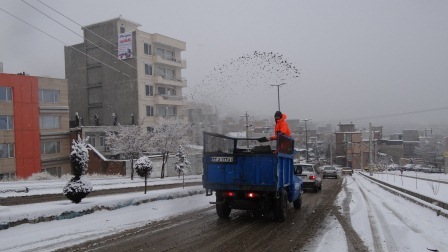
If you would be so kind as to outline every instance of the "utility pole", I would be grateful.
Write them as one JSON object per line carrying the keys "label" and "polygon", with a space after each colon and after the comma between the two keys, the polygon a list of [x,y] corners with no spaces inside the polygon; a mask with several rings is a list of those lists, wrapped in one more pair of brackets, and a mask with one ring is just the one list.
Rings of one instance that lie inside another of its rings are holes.
{"label": "utility pole", "polygon": [[281,83],[279,84],[272,84],[269,86],[277,86],[278,96],[278,111],[281,111],[280,106],[280,99],[279,90],[280,86],[287,84],[285,83]]}
{"label": "utility pole", "polygon": [[306,160],[307,164],[309,160],[308,153],[308,145],[307,130],[307,121],[312,119],[304,119],[305,125],[305,136],[306,140],[305,138],[306,150]]}
{"label": "utility pole", "polygon": [[373,176],[373,164],[372,155],[373,157],[372,152],[372,124],[373,123],[369,122],[369,166],[370,166],[369,168],[370,176]]}
{"label": "utility pole", "polygon": [[[247,110],[245,114],[246,115],[244,115],[240,117],[245,117],[246,123],[246,138],[249,138],[249,132],[248,128],[252,126],[253,125],[249,125],[248,123],[248,119],[249,115],[248,116]],[[247,148],[249,148],[249,140],[247,140]]]}

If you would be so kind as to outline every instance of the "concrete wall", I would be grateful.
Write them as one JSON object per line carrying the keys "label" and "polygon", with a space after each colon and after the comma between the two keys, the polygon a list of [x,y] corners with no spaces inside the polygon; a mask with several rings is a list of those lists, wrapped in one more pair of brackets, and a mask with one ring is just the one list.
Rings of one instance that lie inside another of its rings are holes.
{"label": "concrete wall", "polygon": [[[202,158],[202,153],[200,154],[193,154],[187,155],[187,159],[191,162],[191,172],[184,173],[187,175],[199,175],[203,173]],[[162,160],[161,156],[155,156],[150,158],[153,163],[153,170],[150,178],[160,178],[161,174]],[[178,160],[176,156],[171,156],[168,158],[168,162],[165,166],[165,176],[168,177],[178,176],[178,174],[174,168],[174,162]],[[126,160],[126,176],[130,178],[131,172],[131,162]],[[133,176],[138,176],[135,172]]]}

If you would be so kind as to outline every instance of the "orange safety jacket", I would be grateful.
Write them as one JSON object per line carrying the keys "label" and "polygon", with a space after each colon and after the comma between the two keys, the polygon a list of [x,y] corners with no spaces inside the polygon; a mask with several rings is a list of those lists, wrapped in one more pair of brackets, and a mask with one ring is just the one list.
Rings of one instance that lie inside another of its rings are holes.
{"label": "orange safety jacket", "polygon": [[279,132],[279,131],[289,137],[291,136],[291,132],[287,123],[286,120],[287,117],[286,114],[282,114],[282,118],[276,120],[275,131],[274,129],[274,134],[271,138],[271,140],[276,140],[277,132]]}

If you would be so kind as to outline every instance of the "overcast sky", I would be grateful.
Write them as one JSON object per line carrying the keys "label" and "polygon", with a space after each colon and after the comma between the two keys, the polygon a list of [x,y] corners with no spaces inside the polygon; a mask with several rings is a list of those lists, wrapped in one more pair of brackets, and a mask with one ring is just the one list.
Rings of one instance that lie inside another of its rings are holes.
{"label": "overcast sky", "polygon": [[[278,108],[277,88],[269,85],[287,83],[280,88],[281,109],[289,118],[300,119],[311,118],[316,122],[371,123],[378,125],[385,123],[423,125],[429,122],[448,128],[448,0],[307,0],[282,1],[266,0],[231,0],[223,1],[201,0],[164,0],[150,1],[80,0],[74,1],[40,0],[84,26],[120,16],[140,24],[139,29],[146,32],[162,34],[186,42],[187,49],[182,55],[187,61],[187,69],[182,72],[188,83],[188,89],[185,93],[199,101],[201,97],[209,97],[221,111],[232,111],[237,115],[243,115],[246,111],[252,116],[272,116]],[[2,38],[0,49],[0,59],[5,73],[16,73],[24,71],[32,75],[64,78],[64,44],[23,23],[0,10],[0,23]],[[82,39],[19,0],[1,0],[1,8],[25,20],[69,45],[81,43]],[[300,71],[299,78],[289,73],[276,74],[265,69],[279,70],[280,64],[258,57],[243,60],[241,56],[254,55],[254,51],[272,53]],[[81,34],[81,28],[44,6],[37,0],[25,0],[29,3]],[[209,95],[215,90],[219,90],[219,95]],[[383,117],[392,114],[399,114],[393,117]]]}

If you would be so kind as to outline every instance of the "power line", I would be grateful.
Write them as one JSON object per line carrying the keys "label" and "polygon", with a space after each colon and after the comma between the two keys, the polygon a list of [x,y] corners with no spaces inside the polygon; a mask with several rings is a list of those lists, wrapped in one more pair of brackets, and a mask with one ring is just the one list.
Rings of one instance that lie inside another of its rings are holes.
{"label": "power line", "polygon": [[365,117],[352,118],[348,119],[336,120],[331,120],[327,121],[323,120],[323,122],[330,123],[337,123],[343,121],[359,121],[375,119],[382,118],[392,117],[406,115],[416,114],[429,112],[443,110],[447,110],[448,108],[448,107],[443,107],[439,108],[427,109],[424,110],[412,111],[396,113],[380,115]]}
{"label": "power line", "polygon": [[389,114],[375,116],[367,117],[354,118],[353,120],[362,120],[380,118],[391,117],[396,116],[405,115],[422,113],[436,111],[440,110],[444,110],[448,109],[448,107],[441,107],[443,108],[438,108],[430,109],[415,111],[406,112]]}
{"label": "power line", "polygon": [[[116,45],[103,37],[100,35],[87,28],[82,26],[82,25],[60,12],[48,5],[39,0],[36,0],[39,2],[44,5],[48,8],[54,11],[60,15],[71,21],[76,24],[83,29],[93,34],[101,39],[106,42],[113,46],[115,47],[113,48],[117,48],[117,45]],[[135,59],[135,57],[131,52],[131,54]]]}
{"label": "power line", "polygon": [[[116,56],[103,48],[100,46],[99,46],[92,41],[89,40],[80,35],[76,32],[64,25],[48,15],[43,12],[35,7],[24,0],[20,0],[24,3],[28,5],[40,13],[44,15],[53,21],[70,31],[79,37],[86,40],[87,41],[97,47],[101,50],[105,52],[115,58]],[[136,69],[137,68],[132,65],[119,58],[117,59],[119,60],[126,64],[134,69]]]}
{"label": "power line", "polygon": [[24,23],[39,31],[56,40],[69,47],[98,62],[128,77],[130,77],[129,75],[97,59],[85,53],[70,45],[68,45],[64,42],[61,40],[42,30],[27,22],[13,14],[7,11],[0,7],[0,10],[19,20]]}

